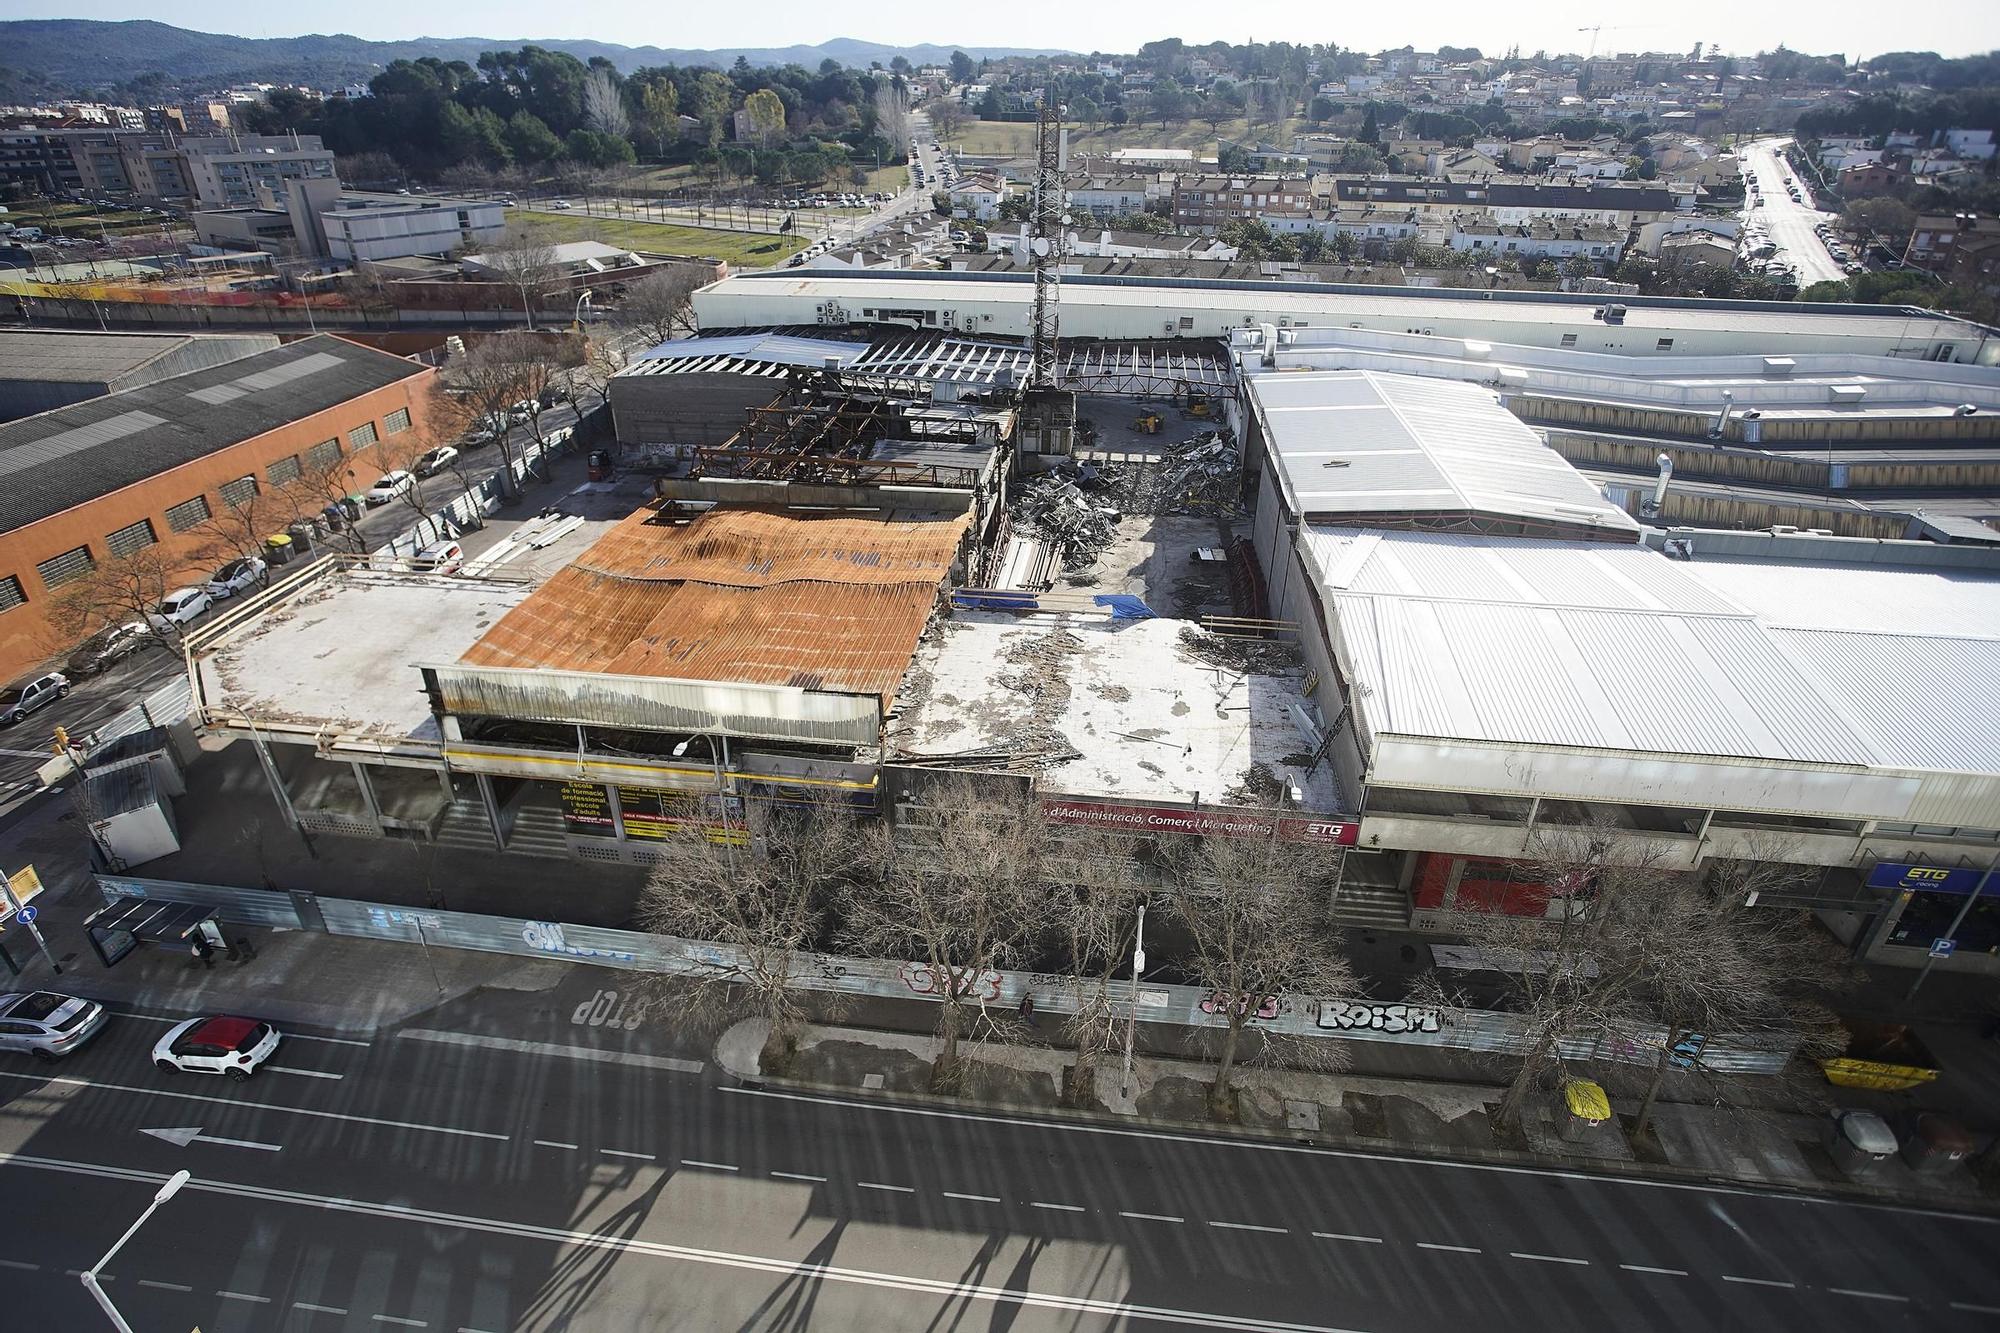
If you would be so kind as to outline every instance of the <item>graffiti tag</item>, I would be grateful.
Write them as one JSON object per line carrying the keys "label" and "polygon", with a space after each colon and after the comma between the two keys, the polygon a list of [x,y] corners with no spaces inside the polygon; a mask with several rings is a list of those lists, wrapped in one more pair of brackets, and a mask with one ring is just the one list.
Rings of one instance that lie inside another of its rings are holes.
{"label": "graffiti tag", "polygon": [[1441,1031],[1443,1024],[1442,1010],[1403,1004],[1383,1004],[1347,1001],[1328,1001],[1321,1004],[1318,1022],[1319,1027],[1341,1030],[1372,1030],[1390,1034],[1419,1033],[1434,1034]]}
{"label": "graffiti tag", "polygon": [[936,996],[943,999],[948,988],[958,999],[975,999],[981,1002],[997,1002],[1001,996],[1003,981],[1000,973],[993,971],[953,973],[947,968],[948,981],[939,976],[936,969],[925,963],[905,963],[900,970],[901,979],[908,989],[921,996]]}

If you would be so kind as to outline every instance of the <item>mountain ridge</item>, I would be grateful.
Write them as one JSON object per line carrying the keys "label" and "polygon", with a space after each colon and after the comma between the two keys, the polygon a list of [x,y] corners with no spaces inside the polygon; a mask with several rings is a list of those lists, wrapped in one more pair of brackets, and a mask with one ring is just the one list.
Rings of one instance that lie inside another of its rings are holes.
{"label": "mountain ridge", "polygon": [[247,38],[197,31],[149,20],[21,19],[0,23],[0,88],[84,91],[108,90],[148,75],[161,75],[166,85],[189,90],[245,82],[297,83],[327,89],[365,81],[393,61],[428,56],[474,63],[481,52],[535,45],[586,60],[602,55],[626,73],[645,65],[699,65],[728,69],[740,56],[756,66],[796,63],[813,69],[827,57],[863,69],[876,60],[887,66],[899,53],[917,65],[945,62],[956,49],[974,58],[1064,54],[1054,50],[925,44],[893,45],[839,37],[820,44],[704,50],[625,45],[588,39],[445,37],[376,42],[343,34],[312,34],[281,38]]}

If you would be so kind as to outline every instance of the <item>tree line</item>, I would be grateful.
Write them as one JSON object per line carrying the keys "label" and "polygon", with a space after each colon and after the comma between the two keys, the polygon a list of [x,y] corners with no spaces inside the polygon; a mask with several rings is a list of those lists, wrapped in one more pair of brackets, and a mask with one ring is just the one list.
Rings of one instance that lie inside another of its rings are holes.
{"label": "tree line", "polygon": [[397,61],[369,82],[369,97],[317,99],[292,89],[275,89],[266,101],[244,110],[245,129],[262,133],[313,132],[341,156],[385,153],[407,172],[433,175],[458,166],[534,169],[565,162],[600,168],[647,160],[679,161],[714,152],[733,137],[737,112],[747,113],[755,153],[813,152],[828,157],[903,161],[907,138],[895,112],[908,100],[901,73],[851,70],[829,59],[813,72],[796,65],[754,69],[741,57],[729,72],[699,67],[656,66],[624,75],[603,56],[587,61],[531,45],[481,54],[476,64],[432,57]]}

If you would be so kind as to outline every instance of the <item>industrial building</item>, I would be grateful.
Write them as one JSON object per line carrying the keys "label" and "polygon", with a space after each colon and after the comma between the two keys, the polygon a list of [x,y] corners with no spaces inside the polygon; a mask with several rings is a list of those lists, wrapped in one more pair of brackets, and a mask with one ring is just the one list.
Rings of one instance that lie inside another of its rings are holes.
{"label": "industrial building", "polygon": [[[1964,319],[1921,308],[1631,297],[1605,298],[1573,293],[1392,288],[1303,283],[1217,282],[1078,276],[1062,281],[1062,333],[1065,340],[1217,339],[1254,325],[1414,335],[1627,356],[1793,355],[1823,353],[1990,366],[2000,363],[2000,334]],[[701,329],[714,332],[789,326],[883,325],[1010,338],[1026,338],[1035,285],[1026,274],[886,271],[847,274],[778,270],[733,275],[696,293],[692,301]]]}
{"label": "industrial building", "polygon": [[[100,565],[154,548],[189,574],[209,568],[214,516],[261,493],[279,492],[375,441],[421,427],[425,389],[436,372],[417,363],[328,335],[320,335],[0,424],[0,674],[19,671],[70,645],[60,642],[48,615],[64,584],[86,577]],[[315,513],[328,497],[314,495],[304,509]]]}
{"label": "industrial building", "polygon": [[249,333],[212,335],[84,332],[52,329],[12,328],[0,330],[0,422],[9,421],[275,349],[280,343],[275,335]]}

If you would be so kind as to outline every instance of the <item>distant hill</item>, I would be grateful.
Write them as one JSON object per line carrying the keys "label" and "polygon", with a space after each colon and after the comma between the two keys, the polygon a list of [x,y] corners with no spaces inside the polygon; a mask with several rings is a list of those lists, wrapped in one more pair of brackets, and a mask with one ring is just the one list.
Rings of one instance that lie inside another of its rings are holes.
{"label": "distant hill", "polygon": [[298,83],[327,89],[364,81],[395,60],[431,56],[475,62],[482,52],[537,45],[586,60],[603,55],[626,73],[642,66],[667,64],[730,67],[740,56],[757,66],[797,63],[813,69],[828,57],[861,68],[902,55],[917,65],[945,62],[956,49],[976,58],[1062,54],[1043,50],[928,45],[896,46],[843,38],[812,46],[710,50],[679,50],[580,40],[509,38],[422,38],[409,41],[376,42],[345,35],[310,35],[293,38],[253,39],[191,31],[152,21],[113,22],[53,19],[0,21],[0,85],[81,92],[112,88],[151,74],[180,89],[204,89],[242,82]]}

